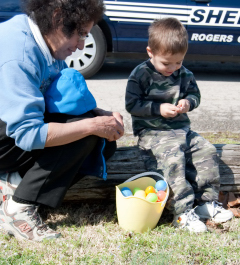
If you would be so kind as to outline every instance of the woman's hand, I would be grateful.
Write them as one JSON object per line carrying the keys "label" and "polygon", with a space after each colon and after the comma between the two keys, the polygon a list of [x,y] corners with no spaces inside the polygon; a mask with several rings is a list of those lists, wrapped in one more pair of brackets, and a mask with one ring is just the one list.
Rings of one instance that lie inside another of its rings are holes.
{"label": "woman's hand", "polygon": [[122,126],[124,129],[123,116],[118,112],[112,112],[112,116],[114,116],[115,117],[118,122],[119,120],[119,122]]}
{"label": "woman's hand", "polygon": [[[107,140],[112,141],[116,140],[123,136],[124,132],[124,129],[123,116],[118,112],[105,111],[105,110],[99,108],[95,108],[93,111],[99,118],[102,117],[106,117],[110,118],[111,116],[111,119],[108,121],[111,123],[105,122],[106,129],[105,127],[104,135],[105,134],[108,136],[106,137],[96,134],[97,135],[100,137],[106,138]],[[102,134],[104,132],[100,128],[98,133]],[[112,119],[112,118],[116,118],[115,119],[116,124],[113,123],[114,119]],[[101,124],[98,124],[99,128],[101,127],[102,128]],[[114,133],[117,132],[117,135]],[[109,119],[105,119],[106,121]]]}
{"label": "woman's hand", "polygon": [[93,134],[103,138],[105,138],[109,141],[115,141],[119,139],[124,133],[124,129],[122,120],[122,116],[118,113],[119,114],[114,113],[114,115],[110,116],[98,116],[93,119],[94,120],[93,124],[94,128],[94,130]]}

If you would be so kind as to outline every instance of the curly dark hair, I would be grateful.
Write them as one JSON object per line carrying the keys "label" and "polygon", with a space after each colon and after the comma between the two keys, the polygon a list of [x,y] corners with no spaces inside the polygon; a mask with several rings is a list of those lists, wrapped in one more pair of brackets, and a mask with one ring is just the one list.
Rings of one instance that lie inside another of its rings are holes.
{"label": "curly dark hair", "polygon": [[46,35],[52,31],[60,26],[63,26],[62,30],[66,37],[70,38],[73,34],[76,29],[80,35],[82,32],[82,28],[92,21],[96,24],[102,17],[105,10],[104,4],[102,0],[22,0],[22,11],[32,18],[31,19],[35,21],[43,35]]}

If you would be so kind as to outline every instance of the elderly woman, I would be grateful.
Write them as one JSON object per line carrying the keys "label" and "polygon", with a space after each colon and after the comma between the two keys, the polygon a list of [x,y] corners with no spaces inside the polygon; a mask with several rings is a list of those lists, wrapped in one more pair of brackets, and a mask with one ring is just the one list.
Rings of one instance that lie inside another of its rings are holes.
{"label": "elderly woman", "polygon": [[96,108],[84,114],[75,116],[64,114],[47,115],[45,111],[44,95],[55,76],[66,67],[64,59],[73,52],[84,47],[84,41],[94,24],[101,19],[104,11],[103,1],[95,0],[24,0],[23,10],[25,14],[16,16],[4,23],[0,24],[0,35],[5,37],[0,39],[0,78],[1,82],[0,95],[0,224],[4,229],[17,238],[38,241],[48,238],[56,238],[61,235],[43,223],[37,211],[40,204],[52,207],[59,207],[69,187],[81,179],[84,175],[89,174],[106,178],[105,162],[114,152],[116,148],[116,140],[120,138],[124,132],[122,117],[119,113],[106,111]]}

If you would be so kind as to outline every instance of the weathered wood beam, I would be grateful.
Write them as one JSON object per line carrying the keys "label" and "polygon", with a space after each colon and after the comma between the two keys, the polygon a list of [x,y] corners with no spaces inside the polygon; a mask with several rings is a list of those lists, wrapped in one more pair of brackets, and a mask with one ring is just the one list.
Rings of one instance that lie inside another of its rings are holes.
{"label": "weathered wood beam", "polygon": [[[134,147],[119,147],[113,157],[107,162],[108,174],[108,179],[107,181],[91,176],[86,176],[72,187],[67,193],[65,197],[65,201],[72,201],[74,200],[79,201],[91,199],[102,199],[115,200],[115,186],[122,183],[130,177],[143,172],[146,171],[138,149],[135,145]],[[217,153],[219,158],[220,177],[221,190],[224,191],[240,192],[240,145],[235,145],[229,144],[225,145],[221,144],[216,144]]]}

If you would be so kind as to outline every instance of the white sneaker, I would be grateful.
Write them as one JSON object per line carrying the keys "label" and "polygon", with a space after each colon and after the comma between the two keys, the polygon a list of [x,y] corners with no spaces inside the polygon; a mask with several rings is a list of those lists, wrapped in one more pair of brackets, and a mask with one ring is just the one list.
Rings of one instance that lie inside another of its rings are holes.
{"label": "white sneaker", "polygon": [[233,214],[230,210],[227,210],[223,208],[221,203],[214,201],[212,202],[206,202],[205,204],[197,206],[195,210],[195,213],[202,219],[210,219],[215,222],[218,223],[226,222],[227,221],[232,219],[234,215]]}
{"label": "white sneaker", "polygon": [[28,205],[15,213],[9,214],[8,209],[8,200],[5,200],[2,204],[0,208],[0,226],[10,235],[12,235],[21,240],[24,239],[35,241],[41,241],[45,239],[55,239],[61,236],[61,234],[55,231],[48,227],[48,225],[43,222],[38,212],[38,206],[32,205]]}
{"label": "white sneaker", "polygon": [[181,214],[175,216],[173,222],[173,224],[175,227],[183,229],[184,228],[190,231],[191,232],[205,232],[207,231],[207,227],[206,226],[203,222],[199,220],[199,216],[196,215],[194,209],[190,209],[192,210],[188,210]]}
{"label": "white sneaker", "polygon": [[1,173],[0,176],[0,205],[2,204],[4,200],[11,197],[14,193],[16,189],[10,182],[10,178],[11,174],[9,173]]}

